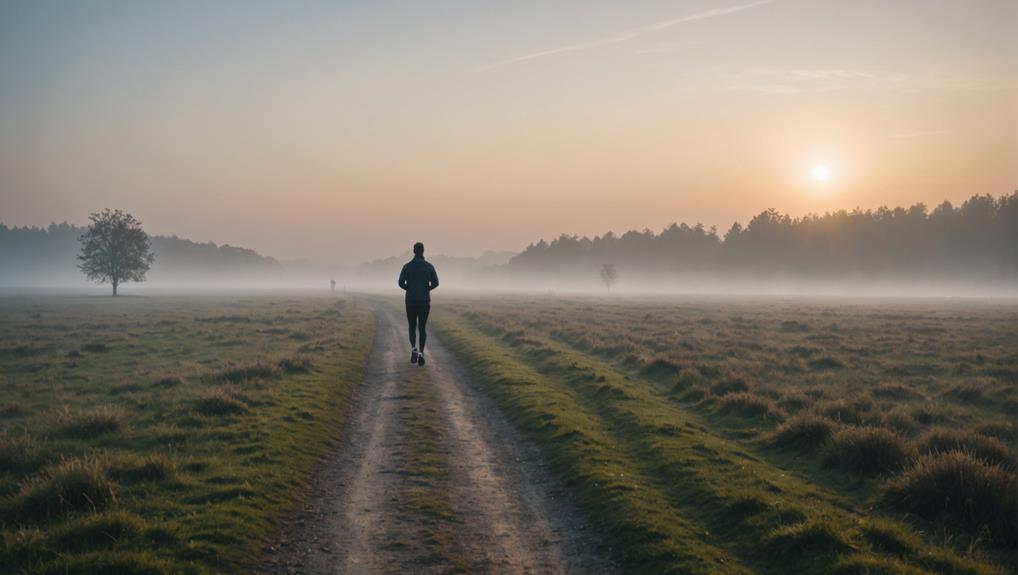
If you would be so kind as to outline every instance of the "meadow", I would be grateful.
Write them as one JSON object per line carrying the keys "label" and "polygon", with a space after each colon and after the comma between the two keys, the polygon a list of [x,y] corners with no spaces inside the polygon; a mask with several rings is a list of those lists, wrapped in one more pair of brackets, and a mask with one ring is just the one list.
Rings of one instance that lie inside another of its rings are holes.
{"label": "meadow", "polygon": [[345,298],[278,295],[105,297],[59,296],[5,296],[0,302],[0,563],[5,573],[212,573],[245,571],[298,499],[300,489],[322,456],[334,446],[372,343],[375,323],[370,310]]}
{"label": "meadow", "polygon": [[1009,301],[678,298],[511,297],[464,297],[441,305],[433,320],[440,337],[467,364],[477,381],[543,450],[550,463],[624,563],[637,571],[659,573],[1011,573],[1018,562],[1018,478],[1015,465],[1016,415],[1018,411],[1018,306]]}
{"label": "meadow", "polygon": [[[464,363],[471,377],[539,450],[622,571],[648,573],[992,574],[1013,572],[1018,560],[1018,484],[1015,415],[1018,411],[1018,305],[1009,301],[922,300],[445,295],[433,311],[432,333]],[[15,573],[215,573],[254,571],[324,457],[345,441],[342,430],[375,339],[377,298],[276,294],[107,297],[6,295],[0,303],[0,571]],[[414,532],[409,551],[451,571],[463,571],[467,557],[454,536],[464,520],[453,512],[450,483],[453,458],[441,425],[446,410],[425,368],[400,382],[403,419],[396,467],[406,483],[390,497]]]}

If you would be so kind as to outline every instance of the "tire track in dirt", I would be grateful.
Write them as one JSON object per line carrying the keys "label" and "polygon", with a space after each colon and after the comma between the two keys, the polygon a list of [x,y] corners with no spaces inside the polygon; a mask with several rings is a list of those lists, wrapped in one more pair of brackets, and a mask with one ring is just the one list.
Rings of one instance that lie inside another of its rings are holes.
{"label": "tire track in dirt", "polygon": [[420,524],[400,506],[398,495],[410,479],[400,474],[400,454],[408,447],[403,433],[409,410],[399,408],[402,388],[412,370],[425,370],[438,400],[436,423],[440,425],[451,463],[448,478],[442,483],[455,514],[456,547],[467,573],[606,573],[614,570],[598,552],[598,543],[566,500],[562,489],[543,466],[536,447],[522,440],[489,398],[474,387],[462,365],[429,333],[427,364],[423,369],[409,365],[404,320],[390,305],[376,304],[377,335],[356,402],[338,448],[311,485],[300,513],[291,519],[266,554],[265,571],[272,573],[339,573],[444,572],[449,565],[423,560],[419,546],[405,544],[418,533]]}

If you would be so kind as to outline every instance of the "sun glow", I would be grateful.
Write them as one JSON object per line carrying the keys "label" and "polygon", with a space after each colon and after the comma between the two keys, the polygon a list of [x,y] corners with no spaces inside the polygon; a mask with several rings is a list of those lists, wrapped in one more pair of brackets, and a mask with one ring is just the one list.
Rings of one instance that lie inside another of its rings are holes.
{"label": "sun glow", "polygon": [[818,164],[813,167],[811,171],[812,178],[816,181],[820,182],[824,182],[830,179],[832,174],[831,170],[829,166],[825,164]]}

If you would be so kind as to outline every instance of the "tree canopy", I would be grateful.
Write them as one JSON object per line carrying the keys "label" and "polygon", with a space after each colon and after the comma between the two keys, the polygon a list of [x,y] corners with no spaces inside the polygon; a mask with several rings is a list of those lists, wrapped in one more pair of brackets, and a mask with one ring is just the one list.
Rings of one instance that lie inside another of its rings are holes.
{"label": "tree canopy", "polygon": [[89,216],[91,223],[85,233],[80,237],[81,250],[78,256],[80,269],[92,281],[111,284],[114,297],[118,294],[118,286],[124,282],[142,282],[154,259],[150,240],[142,228],[140,222],[131,215],[120,210],[105,209],[101,212],[93,213]]}
{"label": "tree canopy", "polygon": [[968,278],[974,281],[1005,282],[1018,280],[1018,192],[1005,196],[975,195],[957,207],[946,201],[930,211],[923,203],[905,207],[812,214],[796,218],[772,209],[758,214],[744,226],[736,222],[722,235],[701,225],[673,224],[658,233],[646,229],[617,235],[611,232],[591,238],[565,234],[549,242],[543,240],[532,244],[510,261],[509,269],[530,275],[587,278],[606,261],[614,262],[620,271],[644,279],[707,275],[717,278],[786,278],[836,280],[845,278],[931,280]]}

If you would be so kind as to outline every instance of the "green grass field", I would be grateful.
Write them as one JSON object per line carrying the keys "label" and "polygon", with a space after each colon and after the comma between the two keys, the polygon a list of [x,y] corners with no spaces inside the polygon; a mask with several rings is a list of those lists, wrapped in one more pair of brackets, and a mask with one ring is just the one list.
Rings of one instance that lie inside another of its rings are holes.
{"label": "green grass field", "polygon": [[[1018,305],[1011,302],[881,300],[488,296],[445,296],[433,312],[432,329],[541,452],[621,564],[634,573],[992,574],[1013,572],[1018,560],[1018,488],[1015,415],[1018,411]],[[368,299],[279,294],[226,296],[78,297],[0,297],[0,570],[15,573],[210,573],[250,571],[320,459],[334,447],[374,339],[375,319]],[[400,384],[409,416],[397,468],[409,481],[393,498],[418,530],[407,548],[452,572],[462,568],[446,482],[454,457],[438,429],[444,406],[428,385],[426,368]]]}
{"label": "green grass field", "polygon": [[469,364],[476,378],[536,441],[627,565],[649,573],[995,573],[1013,570],[1018,524],[1018,483],[1015,472],[1015,415],[1018,411],[1018,307],[1011,303],[812,300],[626,299],[513,297],[467,298],[444,304],[433,320],[444,341]]}
{"label": "green grass field", "polygon": [[375,322],[369,309],[342,298],[273,296],[107,297],[6,297],[0,300],[0,516],[2,527],[0,562],[4,571],[35,573],[213,573],[245,571],[284,513],[293,508],[299,488],[333,443],[372,343]]}

